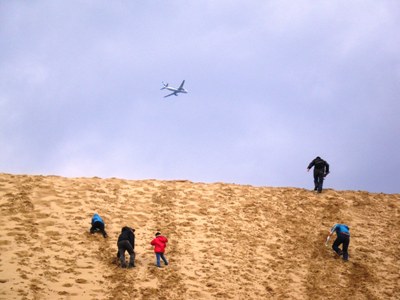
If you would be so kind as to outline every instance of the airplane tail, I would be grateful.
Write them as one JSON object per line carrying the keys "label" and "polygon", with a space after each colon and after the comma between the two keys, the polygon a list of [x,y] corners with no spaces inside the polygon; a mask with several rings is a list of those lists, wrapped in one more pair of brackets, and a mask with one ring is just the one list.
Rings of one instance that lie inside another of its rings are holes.
{"label": "airplane tail", "polygon": [[166,88],[167,86],[168,88],[168,83],[166,83],[162,82],[163,86],[164,85],[160,90],[162,90]]}

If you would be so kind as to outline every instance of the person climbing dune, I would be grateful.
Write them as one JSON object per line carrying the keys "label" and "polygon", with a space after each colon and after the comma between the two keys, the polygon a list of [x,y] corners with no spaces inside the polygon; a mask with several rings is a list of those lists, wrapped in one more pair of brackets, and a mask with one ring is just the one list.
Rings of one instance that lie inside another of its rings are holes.
{"label": "person climbing dune", "polygon": [[[332,235],[336,232],[337,237],[332,246],[332,248],[339,256],[343,255],[343,260],[348,261],[348,248],[350,241],[350,231],[348,226],[344,224],[335,224],[331,229],[325,243],[326,246],[328,246],[328,243]],[[338,247],[342,244],[343,244],[342,249]]]}
{"label": "person climbing dune", "polygon": [[102,218],[96,213],[95,213],[92,218],[91,223],[92,227],[90,229],[90,233],[93,234],[98,231],[101,232],[104,238],[108,238],[106,237],[108,236],[105,230],[105,224]]}
{"label": "person climbing dune", "polygon": [[155,238],[151,241],[151,245],[154,246],[154,250],[156,257],[156,264],[158,268],[161,268],[160,261],[161,258],[166,266],[167,264],[168,266],[168,262],[164,255],[165,249],[167,245],[168,239],[164,236],[162,236],[160,232],[158,232],[155,234]]}
{"label": "person climbing dune", "polygon": [[118,238],[117,244],[118,248],[117,257],[119,258],[121,265],[122,269],[127,267],[125,257],[125,251],[129,252],[130,257],[129,261],[128,268],[132,268],[135,267],[135,253],[134,249],[135,245],[135,234],[134,236],[135,229],[131,228],[127,226],[123,226],[125,227],[122,227],[121,232]]}

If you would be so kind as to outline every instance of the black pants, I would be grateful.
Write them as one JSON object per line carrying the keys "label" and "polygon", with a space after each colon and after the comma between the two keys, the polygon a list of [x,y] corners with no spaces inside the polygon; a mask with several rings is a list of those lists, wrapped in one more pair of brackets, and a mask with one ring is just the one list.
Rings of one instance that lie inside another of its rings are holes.
{"label": "black pants", "polygon": [[133,247],[128,240],[123,240],[117,243],[118,248],[118,252],[117,254],[120,260],[121,264],[122,267],[126,267],[125,252],[127,250],[130,256],[129,265],[129,267],[134,267],[135,265],[135,253]]}
{"label": "black pants", "polygon": [[[340,233],[336,235],[338,236],[337,237],[332,246],[332,249],[339,255],[343,254],[343,258],[344,260],[348,260],[348,248],[350,240],[350,239],[349,235],[348,235]],[[339,249],[339,246],[343,243],[342,250]]]}
{"label": "black pants", "polygon": [[314,169],[314,183],[315,187],[314,190],[318,190],[316,191],[320,192],[322,191],[324,176],[324,170]]}
{"label": "black pants", "polygon": [[93,223],[91,229],[90,228],[90,233],[92,233],[92,234],[96,232],[96,231],[100,231],[103,235],[103,237],[107,238],[107,233],[105,231],[105,227],[104,223],[97,221]]}

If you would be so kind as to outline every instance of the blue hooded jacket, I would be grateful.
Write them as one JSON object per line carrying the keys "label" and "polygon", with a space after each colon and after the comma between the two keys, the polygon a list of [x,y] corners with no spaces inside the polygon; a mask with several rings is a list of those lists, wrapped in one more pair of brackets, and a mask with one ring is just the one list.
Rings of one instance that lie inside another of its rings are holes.
{"label": "blue hooded jacket", "polygon": [[336,224],[332,227],[331,232],[335,231],[338,234],[342,233],[347,235],[350,236],[349,227],[347,225],[343,224]]}
{"label": "blue hooded jacket", "polygon": [[104,222],[100,216],[96,213],[95,213],[92,218],[92,225],[96,222],[100,222],[104,224]]}

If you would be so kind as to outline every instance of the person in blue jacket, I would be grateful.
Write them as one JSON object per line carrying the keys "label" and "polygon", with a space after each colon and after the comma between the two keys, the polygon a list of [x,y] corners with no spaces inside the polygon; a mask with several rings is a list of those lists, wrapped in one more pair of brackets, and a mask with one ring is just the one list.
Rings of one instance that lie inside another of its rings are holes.
{"label": "person in blue jacket", "polygon": [[91,223],[92,227],[90,229],[90,233],[93,234],[98,231],[100,231],[105,239],[108,236],[105,230],[105,224],[101,217],[96,213],[95,213],[92,218]]}
{"label": "person in blue jacket", "polygon": [[[343,255],[343,260],[347,261],[348,259],[348,248],[350,241],[350,233],[349,228],[347,225],[343,224],[335,224],[331,229],[329,234],[326,240],[326,246],[327,246],[332,234],[336,232],[337,237],[332,246],[332,248],[339,256]],[[342,249],[338,247],[342,244],[343,244]]]}

